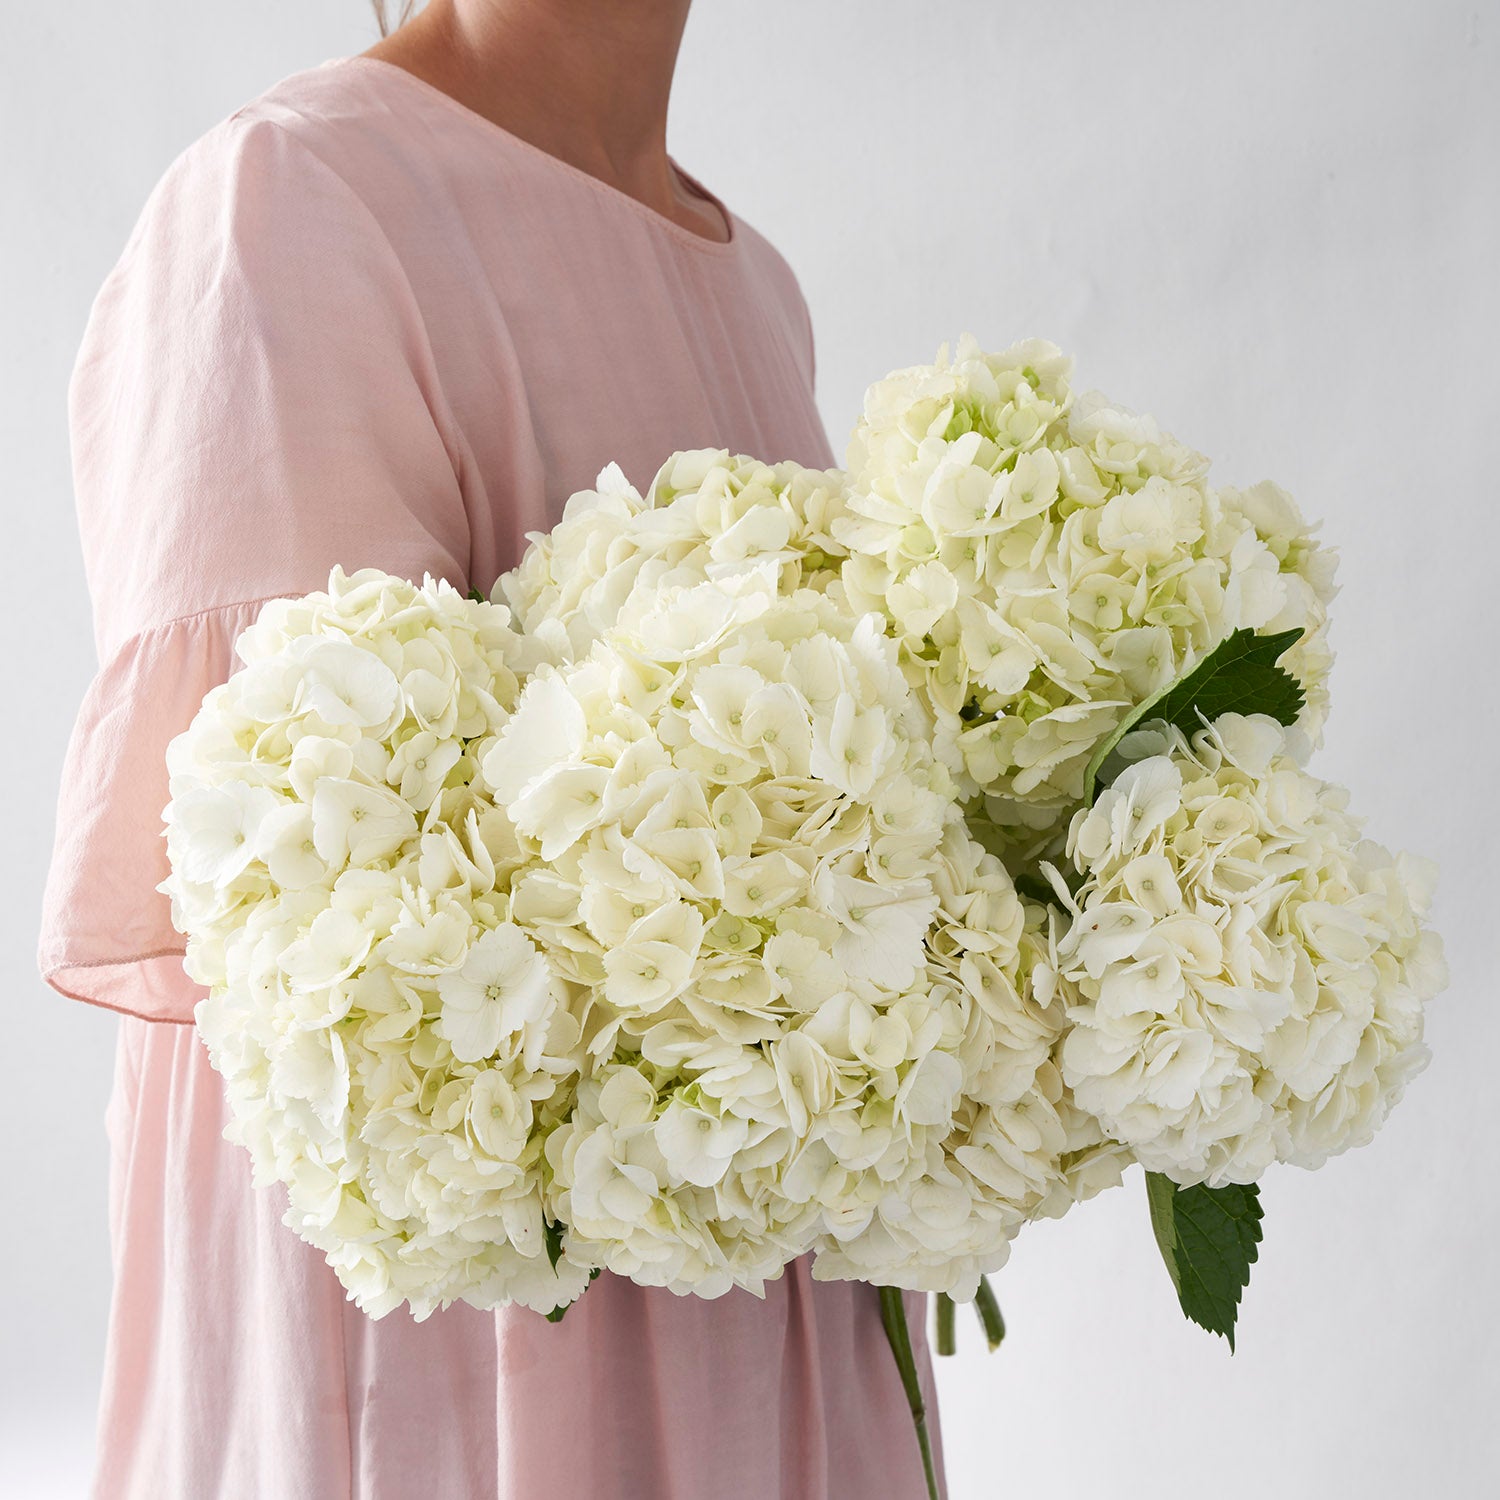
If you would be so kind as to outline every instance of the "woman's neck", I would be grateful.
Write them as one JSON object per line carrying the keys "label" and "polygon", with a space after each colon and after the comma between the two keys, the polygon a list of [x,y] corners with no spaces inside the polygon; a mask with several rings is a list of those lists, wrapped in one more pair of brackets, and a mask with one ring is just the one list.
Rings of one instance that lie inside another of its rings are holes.
{"label": "woman's neck", "polygon": [[666,150],[667,114],[673,75],[691,0],[431,0],[413,19],[364,54],[403,67],[514,134],[609,184],[706,237],[724,239],[729,231],[717,210],[686,190],[671,167]]}

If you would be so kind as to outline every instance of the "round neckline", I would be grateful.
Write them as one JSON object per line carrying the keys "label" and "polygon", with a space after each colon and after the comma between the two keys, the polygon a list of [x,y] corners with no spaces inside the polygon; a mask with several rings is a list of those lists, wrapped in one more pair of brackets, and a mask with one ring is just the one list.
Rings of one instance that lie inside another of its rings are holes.
{"label": "round neckline", "polygon": [[720,213],[729,232],[728,240],[714,240],[695,232],[610,183],[557,156],[485,116],[427,80],[397,64],[361,53],[325,60],[319,68],[359,65],[378,74],[396,74],[417,90],[528,156],[538,159],[564,175],[589,186],[597,193],[630,209],[689,248],[706,255],[726,256],[738,253],[742,238],[740,225],[731,210],[669,154],[668,163],[683,182]]}

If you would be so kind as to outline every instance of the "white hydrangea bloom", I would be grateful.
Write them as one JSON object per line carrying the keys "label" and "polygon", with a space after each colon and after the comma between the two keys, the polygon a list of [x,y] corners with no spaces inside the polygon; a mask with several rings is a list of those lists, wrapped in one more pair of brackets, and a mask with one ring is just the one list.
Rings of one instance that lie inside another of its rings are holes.
{"label": "white hydrangea bloom", "polygon": [[844,477],[840,471],[809,470],[790,462],[771,464],[723,450],[690,450],[669,457],[644,498],[612,463],[600,473],[594,490],[573,494],[551,533],[536,534],[518,566],[498,581],[493,597],[510,605],[518,628],[532,635],[565,636],[581,654],[601,631],[613,625],[624,600],[633,593],[646,598],[657,585],[726,576],[756,563],[776,569],[781,591],[836,589],[844,548],[833,539],[832,526],[844,512]]}
{"label": "white hydrangea bloom", "polygon": [[1070,361],[1052,344],[1033,339],[991,355],[965,336],[951,361],[944,349],[935,364],[902,370],[871,386],[849,446],[846,513],[831,520],[832,537],[850,552],[842,574],[852,607],[886,611],[938,725],[938,747],[968,796],[984,791],[989,816],[1012,836],[1040,845],[1082,795],[1084,770],[1095,745],[1137,704],[1187,669],[1238,627],[1305,628],[1309,636],[1288,663],[1308,690],[1304,729],[1315,736],[1326,708],[1326,606],[1332,590],[1332,557],[1316,547],[1290,496],[1270,485],[1220,495],[1206,484],[1207,461],[1156,427],[1095,393],[1073,398]]}
{"label": "white hydrangea bloom", "polygon": [[211,990],[195,1016],[231,1105],[229,1136],[249,1149],[258,1184],[286,1184],[289,1226],[322,1251],[359,1305],[376,1317],[405,1301],[419,1318],[458,1298],[484,1308],[512,1300],[546,1311],[573,1300],[592,1268],[565,1251],[554,1271],[544,1237],[544,1137],[570,1109],[584,1049],[568,983],[551,971],[538,940],[514,919],[502,869],[509,827],[475,788],[478,748],[502,728],[534,649],[510,630],[505,609],[471,601],[430,578],[420,588],[371,569],[347,576],[335,569],[327,593],[269,603],[236,645],[245,667],[213,692],[169,754],[172,802],[166,812],[173,919],[188,938],[186,970]]}
{"label": "white hydrangea bloom", "polygon": [[1068,855],[1081,879],[1070,925],[1055,941],[1050,962],[1068,993],[1070,1029],[1059,1051],[1063,1074],[1080,1104],[1147,1167],[1184,1184],[1255,1181],[1274,1160],[1314,1168],[1334,1154],[1369,1140],[1428,1055],[1422,1042],[1423,1006],[1447,981],[1439,938],[1424,926],[1433,876],[1432,867],[1363,839],[1342,790],[1305,773],[1288,751],[1288,732],[1269,717],[1227,714],[1191,737],[1157,724],[1132,733],[1121,744],[1130,763],[1090,808],[1077,811],[1068,831]]}
{"label": "white hydrangea bloom", "polygon": [[1043,907],[1020,901],[999,863],[968,839],[949,838],[939,876],[940,909],[927,963],[930,983],[953,992],[971,1035],[968,1072],[948,1134],[927,1140],[921,1171],[889,1184],[872,1179],[862,1197],[833,1218],[830,1234],[821,1241],[812,1274],[818,1279],[856,1279],[972,1298],[982,1277],[1005,1264],[1013,1237],[1030,1219],[1062,1216],[1072,1205],[1118,1183],[1131,1158],[1075,1102],[1056,1061],[1068,1023],[1059,988],[1046,962],[1048,914]]}
{"label": "white hydrangea bloom", "polygon": [[[534,677],[483,762],[488,785],[517,830],[516,905],[547,912],[544,942],[556,967],[596,986],[583,1028],[593,1065],[576,1113],[547,1149],[561,1191],[557,1208],[584,1252],[634,1279],[714,1296],[736,1284],[757,1288],[812,1242],[829,1174],[860,1175],[883,1153],[900,1159],[900,1136],[944,1128],[953,1108],[940,1077],[926,1078],[935,1033],[919,972],[936,900],[929,871],[951,809],[945,777],[910,728],[910,695],[877,619],[855,620],[811,590],[779,598],[775,567],[761,562],[723,576],[644,587],[623,600],[616,623],[573,665]],[[878,1064],[858,1055],[873,1028],[885,1043]],[[867,1108],[892,1117],[876,1136],[859,1124]],[[530,748],[551,725],[555,731],[544,759]]]}
{"label": "white hydrangea bloom", "polygon": [[[1016,971],[1022,908],[1001,865],[971,842],[882,616],[849,613],[824,551],[841,492],[834,477],[702,452],[675,456],[643,500],[610,470],[498,586],[528,630],[565,638],[573,663],[535,675],[482,761],[487,788],[515,826],[514,908],[560,972],[594,989],[582,1024],[589,1058],[574,1114],[548,1140],[546,1154],[575,1252],[641,1282],[712,1297],[738,1285],[757,1291],[792,1258],[816,1248],[819,1273],[970,1291],[1025,1219],[1068,1196],[1069,1150],[1083,1154],[1099,1140],[1070,1108],[1050,1056],[1063,1016],[1023,1001]],[[950,1151],[1008,1162],[949,1169]],[[932,1203],[933,1222],[912,1227],[909,1206]],[[1009,1028],[1025,1040],[1026,1055],[1012,1060]]]}

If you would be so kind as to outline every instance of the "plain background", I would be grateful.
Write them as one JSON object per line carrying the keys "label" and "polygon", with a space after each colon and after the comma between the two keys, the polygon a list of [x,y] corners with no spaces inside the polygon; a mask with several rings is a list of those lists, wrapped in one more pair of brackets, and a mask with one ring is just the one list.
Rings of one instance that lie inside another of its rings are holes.
{"label": "plain background", "polygon": [[[1433,1060],[1376,1144],[1310,1174],[1278,1170],[1264,1183],[1265,1241],[1243,1308],[1239,1355],[1182,1320],[1152,1243],[1140,1180],[1022,1238],[997,1286],[1012,1332],[994,1359],[963,1320],[964,1351],[940,1367],[952,1500],[1010,1497],[1465,1497],[1486,1494],[1500,1465],[1496,1164],[1496,932],[1495,651],[1500,559],[1496,504],[1500,121],[1500,6],[1395,0],[1247,4],[1084,0],[699,0],[682,59],[671,132],[676,157],[782,248],[800,276],[817,325],[822,413],[840,449],[868,381],[969,328],[992,348],[1035,333],[1075,353],[1079,380],[1147,411],[1212,458],[1222,482],[1277,478],[1343,552],[1333,716],[1318,770],[1351,786],[1376,838],[1438,857],[1453,986],[1430,1013]],[[0,1082],[5,1169],[0,1204],[0,1493],[14,1500],[84,1493],[109,1291],[104,1131],[115,1020],[45,990],[31,961],[61,752],[94,659],[71,501],[64,393],[89,304],[149,190],[176,151],[282,75],[369,46],[376,29],[361,0],[77,0],[8,12],[1,88],[0,423],[13,646],[6,660],[4,742],[8,847],[1,906],[9,1035]]]}

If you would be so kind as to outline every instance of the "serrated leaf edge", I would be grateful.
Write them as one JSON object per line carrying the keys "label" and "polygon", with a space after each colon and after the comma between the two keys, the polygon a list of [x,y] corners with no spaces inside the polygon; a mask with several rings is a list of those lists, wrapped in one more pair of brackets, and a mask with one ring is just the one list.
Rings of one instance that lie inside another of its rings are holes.
{"label": "serrated leaf edge", "polygon": [[[1083,806],[1091,806],[1099,793],[1098,777],[1105,761],[1122,739],[1140,724],[1158,715],[1154,712],[1159,705],[1201,673],[1205,684],[1250,653],[1251,649],[1263,642],[1268,646],[1280,643],[1272,661],[1277,661],[1304,633],[1300,627],[1264,636],[1247,627],[1230,634],[1192,667],[1163,686],[1132,710],[1096,748],[1085,768]],[[1300,699],[1302,686],[1287,672],[1287,677],[1295,685]]]}
{"label": "serrated leaf edge", "polygon": [[[1212,1189],[1203,1198],[1221,1215],[1238,1238],[1239,1226],[1247,1225],[1244,1280],[1235,1275],[1228,1322],[1222,1328],[1193,1312],[1183,1288],[1183,1274],[1190,1275],[1202,1303],[1210,1307],[1217,1299],[1196,1263],[1180,1263],[1177,1253],[1182,1241],[1178,1232],[1177,1196],[1182,1189],[1162,1173],[1146,1172],[1148,1204],[1153,1232],[1185,1317],[1204,1330],[1226,1339],[1233,1354],[1238,1310],[1249,1279],[1249,1268],[1257,1263],[1264,1215],[1257,1184],[1226,1184],[1243,1192],[1247,1211],[1242,1215],[1231,1213]],[[1227,1268],[1229,1262],[1215,1249],[1216,1259]]]}

